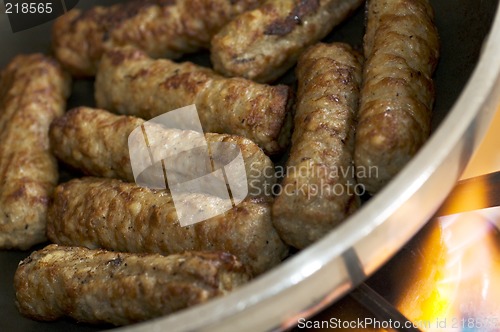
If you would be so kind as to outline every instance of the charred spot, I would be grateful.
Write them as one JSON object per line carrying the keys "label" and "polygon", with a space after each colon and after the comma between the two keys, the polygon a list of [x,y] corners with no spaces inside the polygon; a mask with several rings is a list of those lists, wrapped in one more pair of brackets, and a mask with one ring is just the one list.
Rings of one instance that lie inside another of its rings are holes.
{"label": "charred spot", "polygon": [[117,256],[117,257],[113,259],[106,262],[106,265],[110,265],[115,267],[119,266],[123,263],[123,259],[119,256]]}
{"label": "charred spot", "polygon": [[176,4],[176,0],[134,0],[108,7],[105,12],[100,12],[94,8],[80,13],[70,24],[74,26],[79,20],[88,20],[95,21],[103,27],[105,32],[103,38],[105,40],[109,38],[109,31],[123,22],[137,15],[142,10],[152,6],[157,6],[164,7],[171,6]]}
{"label": "charred spot", "polygon": [[293,91],[290,87],[286,85],[280,84],[281,85],[274,86],[274,90],[278,96],[282,99],[286,99],[286,100],[294,98],[293,97]]}
{"label": "charred spot", "polygon": [[120,5],[119,10],[113,11],[112,10],[112,14],[107,17],[109,24],[113,25],[117,25],[121,23],[126,20],[135,16],[142,10],[152,6],[158,6],[162,7],[171,6],[176,4],[176,0],[133,0]]}
{"label": "charred spot", "polygon": [[219,255],[219,259],[223,262],[227,264],[234,264],[236,260],[236,258],[231,254],[227,252],[220,252]]}
{"label": "charred spot", "polygon": [[78,113],[78,109],[73,109],[69,111],[64,115],[56,118],[52,121],[50,127],[52,131],[54,129],[52,128],[58,127],[65,128],[68,124],[71,117],[73,115]]}
{"label": "charred spot", "polygon": [[164,81],[161,84],[161,86],[166,88],[167,89],[177,89],[182,86],[185,82],[184,81],[185,74],[178,75],[176,72],[174,75],[168,78]]}
{"label": "charred spot", "polygon": [[328,99],[334,102],[339,103],[340,101],[340,99],[338,95],[330,95],[329,94]]}
{"label": "charred spot", "polygon": [[198,85],[204,83],[203,81],[198,81],[194,80],[190,77],[192,73],[188,73],[176,74],[167,78],[167,79],[160,84],[162,88],[169,89],[183,89],[191,93],[196,93],[198,89]]}
{"label": "charred spot", "polygon": [[123,52],[115,51],[109,51],[107,54],[107,56],[111,59],[111,63],[115,66],[117,66],[121,64],[125,61],[126,57],[126,56]]}
{"label": "charred spot", "polygon": [[26,189],[24,185],[20,187],[10,195],[10,198],[14,200],[16,200],[20,199],[25,196],[26,192]]}
{"label": "charred spot", "polygon": [[29,255],[26,259],[22,260],[19,264],[19,266],[31,263],[33,260],[34,259],[30,256]]}
{"label": "charred spot", "polygon": [[354,80],[352,70],[345,68],[339,68],[335,70],[335,73],[342,84],[346,85],[353,81]]}
{"label": "charred spot", "polygon": [[133,80],[147,76],[149,74],[149,70],[146,68],[141,68],[138,72],[132,75],[129,75],[128,77]]}
{"label": "charred spot", "polygon": [[106,52],[106,56],[110,59],[112,65],[114,66],[118,66],[120,65],[124,62],[128,60],[136,59],[140,59],[144,57],[144,53],[142,51],[136,50],[126,50],[126,51],[118,49],[113,49]]}
{"label": "charred spot", "polygon": [[255,57],[246,58],[242,58],[234,57],[233,62],[237,64],[242,64],[254,61],[255,59]]}
{"label": "charred spot", "polygon": [[312,115],[310,113],[308,114],[307,114],[303,121],[304,124],[308,124],[312,119]]}
{"label": "charred spot", "polygon": [[294,7],[287,17],[283,20],[278,20],[270,24],[264,31],[264,35],[272,35],[283,36],[288,34],[293,31],[295,27],[302,24],[305,17],[317,11],[319,7],[319,0],[301,0],[296,7]]}
{"label": "charred spot", "polygon": [[176,0],[133,0],[125,3],[116,5],[103,9],[105,10],[94,8],[80,12],[69,24],[71,30],[75,30],[77,24],[81,21],[88,21],[95,22],[98,26],[101,33],[102,31],[102,41],[105,42],[111,38],[111,32],[125,21],[139,14],[143,10],[153,6],[168,7],[176,4]]}

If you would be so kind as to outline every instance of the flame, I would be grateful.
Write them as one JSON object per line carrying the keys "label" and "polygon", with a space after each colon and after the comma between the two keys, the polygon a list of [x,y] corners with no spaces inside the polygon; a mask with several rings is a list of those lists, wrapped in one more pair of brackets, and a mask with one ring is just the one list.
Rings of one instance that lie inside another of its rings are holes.
{"label": "flame", "polygon": [[[500,235],[498,229],[491,223],[491,213],[470,212],[446,217],[442,217],[435,221],[431,231],[426,234],[421,253],[420,262],[423,266],[418,269],[413,281],[398,301],[396,307],[407,317],[421,326],[422,331],[500,331],[500,325],[500,268]],[[497,213],[500,209],[495,208],[490,210]]]}
{"label": "flame", "polygon": [[[411,269],[414,273],[411,277],[407,277],[399,283],[396,307],[407,317],[420,325],[422,331],[500,331],[500,208],[492,208],[487,210],[476,211],[442,217],[430,222],[416,243],[418,255],[408,260],[412,265]],[[497,137],[500,130],[500,107],[485,137],[462,176],[464,179],[500,170],[500,142]],[[458,195],[448,204],[442,207],[444,215],[448,211],[467,210],[468,206],[486,206],[488,183],[478,181],[463,195]]]}

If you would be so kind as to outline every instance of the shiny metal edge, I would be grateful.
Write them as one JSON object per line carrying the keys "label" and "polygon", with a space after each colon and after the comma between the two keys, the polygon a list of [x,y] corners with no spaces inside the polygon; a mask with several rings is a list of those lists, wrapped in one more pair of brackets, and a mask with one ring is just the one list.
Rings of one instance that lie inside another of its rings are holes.
{"label": "shiny metal edge", "polygon": [[[365,275],[370,275],[402,247],[430,218],[444,200],[463,171],[470,157],[484,136],[500,101],[500,62],[497,57],[500,52],[500,11],[499,7],[488,39],[472,76],[451,112],[419,153],[389,185],[347,221],[318,242],[247,285],[227,296],[176,314],[116,330],[126,332],[153,331],[253,331],[276,330],[294,323],[301,317],[307,317],[343,295],[355,286],[350,279],[342,255],[346,251],[354,248],[362,264]],[[339,242],[345,245],[331,245]]]}

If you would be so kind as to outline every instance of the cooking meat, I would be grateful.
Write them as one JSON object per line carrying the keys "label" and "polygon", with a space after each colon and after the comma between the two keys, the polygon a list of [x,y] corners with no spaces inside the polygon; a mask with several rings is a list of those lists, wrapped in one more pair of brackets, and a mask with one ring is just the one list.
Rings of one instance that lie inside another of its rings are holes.
{"label": "cooking meat", "polygon": [[109,50],[103,57],[96,78],[95,94],[98,107],[128,115],[134,115],[148,120],[172,110],[195,104],[204,130],[206,132],[224,133],[243,136],[253,141],[271,155],[284,150],[290,135],[291,115],[290,111],[292,102],[290,88],[284,85],[274,86],[264,85],[240,78],[223,78],[207,68],[200,67],[191,63],[175,63],[169,60],[153,60],[140,51],[129,48]]}
{"label": "cooking meat", "polygon": [[[136,129],[144,125],[145,121],[137,117],[115,115],[104,110],[80,107],[68,112],[63,116],[53,121],[49,132],[51,140],[52,151],[60,159],[75,168],[82,170],[85,174],[99,177],[116,178],[131,182],[135,181],[130,161],[129,142],[133,142],[129,136]],[[159,155],[162,149],[166,151],[165,142],[173,149],[177,147],[185,149],[191,146],[193,150],[205,140],[210,145],[211,159],[215,165],[228,165],[234,158],[231,148],[224,149],[225,145],[219,146],[218,143],[229,144],[240,149],[244,161],[248,187],[250,195],[257,196],[271,192],[269,188],[275,183],[274,166],[272,162],[256,144],[244,137],[221,134],[208,133],[203,136],[196,132],[162,127],[161,125],[148,124],[146,128],[151,156]],[[192,164],[184,165],[179,161],[183,158],[176,158],[175,170],[187,173],[196,174],[191,167],[201,167],[192,163],[193,158],[189,158]],[[210,162],[210,159],[205,159],[201,156],[197,160]],[[165,183],[163,177],[159,181]],[[212,165],[206,165],[208,170]]]}
{"label": "cooking meat", "polygon": [[14,58],[0,74],[0,249],[26,249],[45,240],[46,214],[48,202],[58,179],[57,163],[50,152],[48,133],[51,120],[63,113],[70,88],[70,78],[60,67],[56,61],[41,54],[30,55],[20,55]]}
{"label": "cooking meat", "polygon": [[341,222],[357,209],[360,203],[356,191],[355,173],[352,162],[354,145],[354,130],[358,107],[358,101],[362,72],[362,57],[347,44],[324,44],[320,43],[307,50],[300,58],[297,67],[298,90],[294,132],[292,138],[292,145],[287,165],[287,174],[281,185],[282,189],[273,206],[273,222],[281,237],[285,242],[297,248],[303,248],[319,239]]}
{"label": "cooking meat", "polygon": [[74,74],[80,76],[93,76],[96,71],[100,58],[104,50],[118,46],[131,45],[141,49],[154,58],[163,57],[176,58],[186,53],[191,53],[203,48],[208,48],[212,36],[227,22],[244,11],[255,8],[261,0],[133,0],[107,7],[97,6],[85,11],[75,9],[57,19],[53,27],[52,37],[54,52],[59,60]]}
{"label": "cooking meat", "polygon": [[427,0],[370,0],[367,7],[368,23],[364,40],[365,44],[364,51],[367,60],[364,71],[364,78],[355,146],[355,163],[360,172],[365,174],[357,180],[364,185],[369,192],[376,193],[396,175],[417,152],[427,139],[430,132],[431,114],[434,98],[434,90],[432,76],[438,60],[439,46],[438,33],[433,21],[433,10]]}
{"label": "cooking meat", "polygon": [[222,296],[248,281],[249,277],[243,265],[232,255],[221,252],[188,252],[165,257],[157,254],[141,254],[119,253],[102,250],[90,250],[86,248],[51,245],[33,253],[19,264],[14,280],[18,308],[23,315],[37,320],[50,321],[67,316],[84,323],[110,323],[116,325],[125,325],[157,317],[206,302],[212,298]]}
{"label": "cooking meat", "polygon": [[215,70],[227,76],[239,76],[262,82],[269,82],[276,79],[295,64],[300,54],[307,47],[326,37],[331,30],[345,19],[365,1],[361,0],[266,0],[262,6],[242,14],[226,25],[212,38],[211,57]]}
{"label": "cooking meat", "polygon": [[[236,256],[256,274],[261,273],[278,264],[287,254],[287,248],[280,239],[271,223],[270,198],[248,198],[232,209],[208,220],[184,227],[180,225],[172,197],[168,191],[150,189],[112,179],[90,178],[81,178],[60,185],[55,189],[54,199],[49,209],[48,236],[54,243],[73,246],[81,246],[127,252],[142,252],[170,254],[191,250],[215,250],[226,251]],[[219,203],[217,197],[194,193],[186,198],[187,203],[192,205],[193,214],[206,212],[215,209]],[[201,202],[204,206],[203,211],[197,209]]]}

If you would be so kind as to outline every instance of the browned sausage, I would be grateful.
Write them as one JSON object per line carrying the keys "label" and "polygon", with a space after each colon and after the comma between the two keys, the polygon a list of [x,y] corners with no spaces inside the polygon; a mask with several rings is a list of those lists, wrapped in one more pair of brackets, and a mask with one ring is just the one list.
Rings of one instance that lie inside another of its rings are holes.
{"label": "browned sausage", "polygon": [[433,11],[428,0],[369,0],[367,9],[368,23],[364,40],[365,44],[364,51],[367,60],[364,71],[364,79],[355,147],[355,163],[358,169],[358,174],[364,174],[357,179],[373,194],[377,192],[395,176],[418,151],[428,138],[430,131],[431,112],[434,99],[434,90],[432,76],[438,60],[439,46],[438,33],[433,21]]}
{"label": "browned sausage", "polygon": [[297,248],[303,248],[322,237],[356,210],[360,203],[356,191],[355,173],[352,163],[354,144],[354,130],[358,107],[358,101],[362,72],[362,57],[347,44],[317,44],[305,52],[299,60],[297,67],[298,91],[295,121],[295,130],[292,137],[292,146],[287,165],[287,174],[281,185],[282,189],[273,206],[273,222],[281,237],[285,242]]}
{"label": "browned sausage", "polygon": [[50,122],[64,112],[66,100],[69,94],[70,82],[69,76],[63,72],[59,64],[54,60],[41,54],[21,55],[14,58],[0,74],[0,249],[11,248],[26,249],[45,240],[46,214],[48,202],[58,179],[57,165],[55,159],[50,152],[48,133]]}
{"label": "browned sausage", "polygon": [[66,247],[55,245],[50,245],[44,249],[33,253],[20,263],[14,278],[17,306],[23,315],[37,320],[50,321],[66,316],[85,323],[110,323],[116,325],[125,325],[157,317],[198,304],[203,303],[215,297],[223,296],[249,280],[249,276],[240,262],[232,255],[220,252],[189,252],[165,257],[157,254],[135,254],[110,252],[102,250],[91,250],[79,247]]}
{"label": "browned sausage", "polygon": [[[135,181],[130,161],[129,142],[129,136],[136,128],[140,128],[145,121],[137,117],[115,115],[103,110],[84,107],[79,107],[68,112],[63,116],[53,121],[49,132],[51,140],[52,151],[59,159],[91,176],[116,178],[131,182]],[[212,160],[217,165],[226,165],[232,161],[230,151],[224,151],[217,148],[217,143],[225,143],[234,145],[240,149],[245,166],[248,187],[250,195],[257,196],[271,192],[269,188],[276,182],[273,163],[255,143],[243,137],[223,134],[208,133],[203,136],[191,131],[166,128],[160,126],[148,125],[149,142],[156,141],[166,143],[173,148],[177,146],[185,147],[189,144],[194,144],[201,139],[205,139],[210,146]],[[200,165],[182,165],[178,163],[178,169],[195,174],[189,169]],[[154,156],[157,149],[164,149],[165,144],[159,144],[150,148]],[[166,182],[163,178],[158,181]],[[204,159],[200,156],[199,161]]]}
{"label": "browned sausage", "polygon": [[270,154],[281,152],[287,144],[290,134],[292,97],[290,89],[285,85],[274,86],[264,85],[240,78],[227,79],[215,74],[212,70],[189,63],[177,63],[167,60],[153,60],[140,51],[129,48],[111,50],[103,56],[96,79],[95,95],[98,107],[124,114],[137,116],[148,120],[172,110],[195,104],[205,132],[224,133],[242,136],[253,141]]}
{"label": "browned sausage", "polygon": [[[89,178],[81,178],[59,185],[56,189],[53,202],[49,209],[48,236],[55,243],[73,246],[82,246],[128,252],[145,252],[169,254],[192,250],[215,250],[226,251],[236,256],[245,264],[249,266],[254,274],[259,274],[278,264],[287,254],[287,248],[280,239],[271,222],[271,206],[268,198],[249,198],[227,212],[202,222],[181,228],[172,197],[168,191],[153,190],[111,179]],[[193,206],[193,214],[200,213],[216,208],[219,201],[216,197],[199,194],[191,194],[188,200]],[[199,211],[196,205],[202,202],[204,206],[203,211]]]}
{"label": "browned sausage", "polygon": [[134,0],[107,7],[96,6],[86,11],[74,9],[55,21],[52,36],[54,51],[57,57],[73,74],[80,76],[91,76],[95,74],[97,66],[103,51],[116,46],[131,45],[141,49],[153,57],[161,57],[176,58],[186,53],[191,53],[203,48],[208,48],[211,37],[227,22],[239,14],[258,5],[260,0]]}
{"label": "browned sausage", "polygon": [[345,19],[365,1],[362,0],[267,0],[264,4],[256,9],[242,14],[222,28],[220,32],[213,37],[211,49],[211,58],[216,70],[228,76],[239,76],[262,82],[268,82],[273,81],[294,65],[301,52],[307,47],[324,38],[331,30]]}

